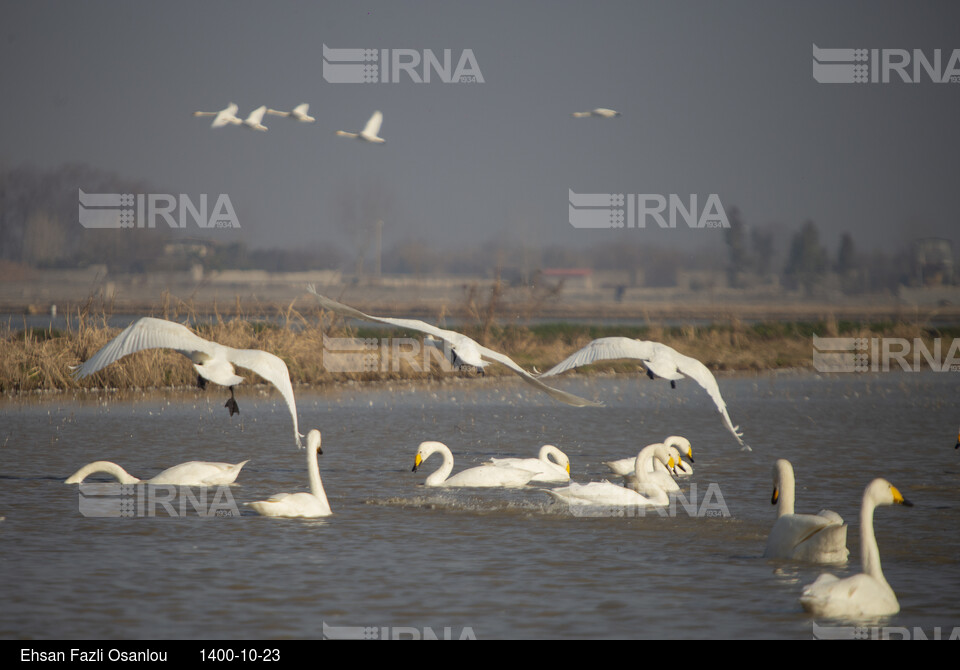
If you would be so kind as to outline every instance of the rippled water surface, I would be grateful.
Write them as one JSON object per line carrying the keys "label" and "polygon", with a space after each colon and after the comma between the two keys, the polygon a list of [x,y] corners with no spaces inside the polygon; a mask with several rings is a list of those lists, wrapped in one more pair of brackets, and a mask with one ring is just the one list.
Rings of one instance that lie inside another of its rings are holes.
{"label": "rippled water surface", "polygon": [[[789,373],[720,379],[722,393],[753,452],[740,451],[703,391],[690,381],[671,387],[637,376],[562,379],[558,387],[607,402],[605,408],[568,408],[512,379],[457,380],[441,385],[353,386],[297,393],[302,430],[319,427],[324,435],[320,469],[335,515],[319,520],[261,519],[242,503],[307,487],[305,456],[293,444],[288,414],[276,394],[249,388],[238,394],[241,416],[228,417],[222,388],[118,397],[110,395],[62,396],[0,403],[0,560],[2,564],[0,635],[6,638],[318,638],[344,627],[378,636],[413,629],[424,635],[487,638],[812,638],[814,624],[797,603],[801,588],[824,570],[820,566],[772,561],[760,557],[776,511],[770,504],[773,460],[788,457],[796,467],[798,512],[832,508],[849,522],[850,563],[831,570],[840,576],[860,571],[858,510],[863,487],[877,475],[891,480],[916,507],[879,507],[875,521],[885,575],[899,596],[902,613],[879,623],[932,637],[960,627],[960,453],[954,449],[960,417],[955,376],[947,373],[815,375]],[[411,473],[414,453],[421,440],[443,440],[455,454],[454,472],[498,455],[534,456],[542,443],[554,443],[570,455],[575,482],[609,477],[601,461],[634,455],[642,446],[672,434],[686,435],[694,445],[695,467],[672,514],[597,518],[577,517],[534,486],[518,490],[436,490],[421,485],[440,457]],[[90,517],[89,501],[63,479],[88,461],[112,459],[142,479],[187,460],[237,461],[250,459],[233,488],[169,502],[179,518],[172,518],[146,493],[132,503],[134,516]]]}

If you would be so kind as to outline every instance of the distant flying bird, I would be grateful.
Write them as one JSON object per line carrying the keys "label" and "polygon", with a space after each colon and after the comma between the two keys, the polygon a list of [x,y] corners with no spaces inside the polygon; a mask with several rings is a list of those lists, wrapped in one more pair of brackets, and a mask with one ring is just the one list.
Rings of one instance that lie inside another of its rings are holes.
{"label": "distant flying bird", "polygon": [[302,103],[289,112],[267,108],[266,113],[268,114],[286,117],[292,117],[298,121],[303,122],[314,122],[315,118],[308,115],[309,103]]}
{"label": "distant flying bird", "polygon": [[242,120],[236,116],[239,107],[234,103],[230,103],[226,108],[217,112],[211,112],[197,111],[193,113],[195,117],[211,116],[215,117],[210,127],[217,128],[230,124],[241,124]]}
{"label": "distant flying bird", "polygon": [[288,370],[282,359],[265,351],[236,349],[203,339],[181,324],[166,320],[147,317],[143,317],[129,326],[84,363],[73,370],[74,377],[83,378],[130,354],[147,349],[165,348],[175,350],[191,360],[198,375],[198,384],[203,388],[207,380],[230,388],[231,396],[224,406],[229,408],[231,416],[240,411],[234,396],[234,387],[245,379],[235,374],[234,366],[251,370],[280,390],[292,417],[296,443],[298,447],[302,447],[298,426],[296,406]]}
{"label": "distant flying bird", "polygon": [[586,118],[590,117],[611,118],[619,117],[621,113],[612,109],[604,108],[598,108],[585,112],[576,112],[571,115],[575,118]]}
{"label": "distant flying bird", "polygon": [[344,137],[354,138],[358,138],[367,142],[374,143],[385,143],[384,139],[379,137],[378,134],[384,117],[380,111],[375,111],[368,121],[363,130],[359,133],[354,133],[337,130],[336,135]]}
{"label": "distant flying bird", "polygon": [[744,446],[739,428],[733,425],[722,397],[715,377],[705,365],[696,359],[686,356],[667,346],[657,342],[639,340],[623,337],[608,337],[595,340],[571,355],[566,359],[541,375],[540,378],[553,376],[568,370],[604,360],[624,359],[624,358],[641,360],[646,368],[648,376],[652,379],[659,377],[670,380],[672,388],[676,387],[675,381],[689,376],[706,390],[716,405],[723,418],[724,424],[737,440],[740,445]]}
{"label": "distant flying bird", "polygon": [[266,106],[260,106],[252,112],[250,114],[247,118],[242,121],[243,125],[254,130],[263,131],[269,130],[266,126],[262,124],[262,120],[267,109]]}
{"label": "distant flying bird", "polygon": [[489,362],[496,362],[506,366],[520,376],[523,380],[560,401],[573,406],[602,406],[602,403],[593,402],[549,386],[535,378],[508,357],[485,347],[463,334],[438,328],[419,320],[371,316],[318,294],[313,286],[308,286],[308,290],[317,300],[322,308],[348,317],[391,325],[421,332],[429,335],[424,344],[442,347],[440,340],[447,345],[444,349],[451,363],[456,366],[474,366],[480,373]]}

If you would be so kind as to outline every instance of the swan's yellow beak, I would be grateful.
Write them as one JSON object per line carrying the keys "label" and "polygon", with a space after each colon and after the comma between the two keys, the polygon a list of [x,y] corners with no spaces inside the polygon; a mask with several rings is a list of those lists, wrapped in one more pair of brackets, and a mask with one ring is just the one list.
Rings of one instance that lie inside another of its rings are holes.
{"label": "swan's yellow beak", "polygon": [[692,448],[689,448],[687,452],[688,459],[691,463],[695,462],[694,458],[692,455]]}
{"label": "swan's yellow beak", "polygon": [[774,488],[771,499],[771,504],[777,504],[777,503],[779,496],[779,491],[778,487],[774,487]]}
{"label": "swan's yellow beak", "polygon": [[891,492],[893,496],[894,503],[899,504],[906,506],[914,506],[909,500],[905,499],[896,487],[891,485]]}
{"label": "swan's yellow beak", "polygon": [[569,477],[570,473],[570,466],[569,461],[568,464],[566,466],[566,471]]}
{"label": "swan's yellow beak", "polygon": [[413,472],[416,472],[417,468],[421,465],[422,461],[422,457],[420,453],[418,452],[415,457],[415,461],[414,465],[412,469]]}
{"label": "swan's yellow beak", "polygon": [[668,469],[674,474],[676,474],[676,470],[677,464],[675,464],[673,459],[671,455],[668,461]]}

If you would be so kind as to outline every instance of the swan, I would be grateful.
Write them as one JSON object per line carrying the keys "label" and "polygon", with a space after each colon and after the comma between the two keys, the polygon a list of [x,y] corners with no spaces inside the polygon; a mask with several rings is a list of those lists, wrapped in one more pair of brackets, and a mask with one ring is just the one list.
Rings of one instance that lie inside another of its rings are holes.
{"label": "swan", "polygon": [[804,588],[800,600],[802,607],[808,612],[820,617],[852,619],[874,618],[896,614],[900,609],[897,597],[882,573],[879,551],[874,531],[873,520],[875,506],[897,504],[913,506],[889,481],[877,477],[864,490],[860,514],[861,562],[864,572],[842,579],[827,573],[822,574],[811,584]]}
{"label": "swan", "polygon": [[261,123],[267,108],[266,106],[260,106],[248,115],[248,117],[242,121],[243,125],[254,130],[262,131],[266,131],[269,129]]}
{"label": "swan", "polygon": [[795,480],[793,466],[787,459],[778,459],[773,468],[774,488],[771,503],[778,505],[777,520],[770,531],[763,557],[768,558],[777,558],[826,563],[845,563],[850,553],[846,545],[847,527],[839,515],[829,510],[822,510],[817,514],[794,514],[795,494]]}
{"label": "swan", "polygon": [[359,133],[355,133],[337,130],[336,135],[344,137],[355,138],[372,143],[385,143],[384,139],[378,136],[379,131],[384,117],[380,111],[375,111],[368,121],[363,130]]}
{"label": "swan", "polygon": [[621,113],[611,109],[605,108],[598,108],[585,112],[575,112],[571,115],[575,118],[586,118],[590,117],[611,118],[619,117]]}
{"label": "swan", "polygon": [[707,391],[722,416],[725,425],[745,451],[751,449],[744,445],[739,427],[733,425],[722,397],[715,377],[705,365],[698,360],[680,353],[670,347],[657,342],[640,340],[623,337],[607,337],[594,340],[587,345],[541,375],[540,378],[557,375],[567,370],[590,364],[598,361],[627,358],[641,360],[646,367],[648,376],[652,379],[660,377],[671,381],[671,387],[676,388],[675,382],[685,376],[691,378]]}
{"label": "swan", "polygon": [[110,461],[98,461],[87,464],[65,480],[64,484],[81,484],[89,475],[102,472],[114,477],[122,484],[127,485],[141,483],[159,485],[200,486],[213,486],[228,485],[234,483],[244,465],[250,461],[246,460],[236,464],[216,462],[192,461],[179,464],[163,471],[151,479],[141,480],[131,475],[120,466]]}
{"label": "swan", "polygon": [[309,103],[302,103],[289,112],[271,109],[269,108],[265,110],[267,114],[286,117],[292,117],[296,120],[302,122],[314,122],[315,118],[308,115]]}
{"label": "swan", "polygon": [[[680,487],[675,478],[679,476],[678,471],[680,467],[686,465],[682,460],[679,450],[673,446],[665,445],[669,454],[673,460],[674,466],[671,470],[658,460],[654,459],[647,463],[645,470],[647,479],[656,483],[659,487],[668,492],[679,491]],[[624,476],[624,485],[637,491],[639,482],[634,472]]]}
{"label": "swan", "polygon": [[[667,437],[663,442],[664,446],[676,448],[680,456],[686,456],[691,462],[695,462],[692,455],[692,446],[688,439],[681,436],[672,435]],[[630,475],[634,472],[636,457],[630,457],[611,461],[603,462],[614,474],[625,476]],[[682,470],[684,476],[692,475],[693,469],[685,462],[680,461],[675,468],[679,477]],[[654,459],[651,463],[649,472],[668,472],[661,463]]]}
{"label": "swan", "polygon": [[243,121],[237,117],[238,106],[232,102],[225,108],[217,112],[211,112],[197,111],[193,113],[195,117],[213,116],[215,117],[210,127],[216,128],[231,124],[239,125]]}
{"label": "swan", "polygon": [[450,476],[454,463],[453,455],[445,444],[435,441],[425,441],[420,444],[417,451],[413,468],[414,473],[433,453],[440,453],[444,459],[440,468],[426,478],[424,484],[429,487],[492,487],[519,488],[524,486],[535,476],[534,472],[517,468],[501,466],[483,465],[471,468]]}
{"label": "swan", "polygon": [[565,482],[570,480],[570,462],[568,456],[554,445],[543,445],[539,452],[538,458],[493,458],[487,464],[499,467],[512,467],[530,471],[536,474],[530,481],[545,482]]}
{"label": "swan", "polygon": [[312,285],[307,289],[317,300],[322,308],[348,317],[392,325],[425,333],[429,336],[425,343],[439,348],[443,344],[444,351],[452,364],[475,366],[479,372],[491,361],[500,363],[508,367],[525,381],[560,401],[573,406],[602,406],[602,403],[593,402],[549,386],[535,378],[508,357],[485,347],[463,334],[438,328],[419,320],[370,316],[317,293]]}
{"label": "swan", "polygon": [[651,479],[646,471],[648,461],[654,458],[661,461],[671,470],[674,466],[674,461],[662,443],[645,446],[636,457],[635,473],[638,483],[637,490],[616,485],[606,481],[594,482],[584,485],[573,483],[566,487],[550,489],[541,489],[559,501],[572,505],[598,505],[624,507],[657,507],[668,506],[670,499],[666,492]]}
{"label": "swan", "polygon": [[203,388],[207,380],[230,388],[231,396],[224,405],[230,409],[230,416],[240,411],[234,396],[233,387],[243,381],[243,377],[236,376],[234,365],[251,370],[276,387],[285,400],[293,420],[293,427],[297,446],[302,448],[298,427],[296,406],[288,370],[282,359],[270,353],[258,350],[239,350],[208,341],[196,335],[182,324],[150,317],[143,317],[129,326],[116,337],[105,345],[87,361],[73,369],[73,375],[79,379],[90,375],[125,356],[145,349],[166,348],[174,349],[191,360],[198,374],[198,385]]}
{"label": "swan", "polygon": [[325,493],[319,471],[317,456],[322,453],[321,442],[321,434],[319,430],[315,429],[308,432],[306,454],[310,488],[310,493],[304,492],[292,493],[279,493],[266,500],[246,503],[262,516],[291,518],[296,517],[312,518],[330,516],[332,511]]}

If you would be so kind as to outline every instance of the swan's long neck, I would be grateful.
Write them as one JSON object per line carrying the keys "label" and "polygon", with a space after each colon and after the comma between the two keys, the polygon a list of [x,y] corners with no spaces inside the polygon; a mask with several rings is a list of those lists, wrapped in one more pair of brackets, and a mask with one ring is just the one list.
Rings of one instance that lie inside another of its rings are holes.
{"label": "swan's long neck", "polygon": [[319,471],[318,460],[318,453],[316,448],[307,448],[308,473],[311,493],[316,497],[320,498],[326,501],[326,497]]}
{"label": "swan's long neck", "polygon": [[785,515],[793,515],[795,508],[795,479],[792,467],[788,466],[783,466],[778,469],[778,505],[777,514],[778,518]]}
{"label": "swan's long neck", "polygon": [[67,479],[65,483],[82,483],[85,478],[92,474],[102,472],[114,477],[122,484],[134,484],[141,481],[141,480],[131,475],[121,467],[115,463],[106,461],[98,461],[87,464]]}
{"label": "swan's long neck", "polygon": [[423,457],[424,462],[432,453],[440,453],[443,457],[443,463],[440,468],[433,473],[427,478],[425,483],[429,486],[435,486],[440,484],[446,480],[452,472],[454,463],[452,452],[444,444],[438,443],[429,449]]}
{"label": "swan's long neck", "polygon": [[635,461],[635,476],[638,482],[642,484],[648,484],[650,481],[650,474],[648,471],[651,462],[655,457],[658,451],[658,447],[662,447],[662,445],[647,445],[638,455]]}
{"label": "swan's long neck", "polygon": [[882,572],[878,545],[876,540],[873,521],[876,503],[869,495],[865,495],[862,504],[860,514],[860,525],[861,559],[863,572],[880,581],[887,583]]}

